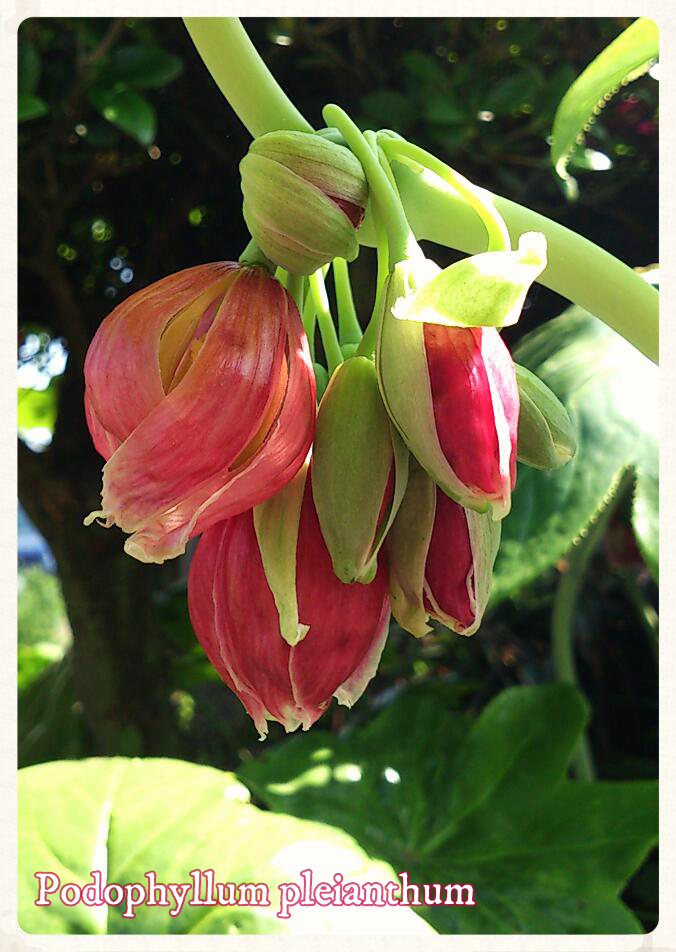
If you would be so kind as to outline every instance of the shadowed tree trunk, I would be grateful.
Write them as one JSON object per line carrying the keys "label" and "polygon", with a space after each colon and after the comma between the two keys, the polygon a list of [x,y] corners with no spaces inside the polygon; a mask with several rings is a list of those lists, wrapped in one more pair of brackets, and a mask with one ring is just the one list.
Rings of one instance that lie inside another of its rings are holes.
{"label": "shadowed tree trunk", "polygon": [[91,754],[181,755],[182,741],[170,695],[172,688],[168,675],[171,660],[164,642],[153,595],[172,573],[172,566],[145,565],[123,553],[123,535],[118,530],[82,525],[83,516],[97,507],[102,461],[92,448],[82,409],[82,376],[74,360],[62,378],[59,398],[60,410],[53,442],[47,452],[35,454],[20,443],[19,490],[23,506],[52,549],[57,565],[73,636],[73,661],[76,695],[81,705]]}

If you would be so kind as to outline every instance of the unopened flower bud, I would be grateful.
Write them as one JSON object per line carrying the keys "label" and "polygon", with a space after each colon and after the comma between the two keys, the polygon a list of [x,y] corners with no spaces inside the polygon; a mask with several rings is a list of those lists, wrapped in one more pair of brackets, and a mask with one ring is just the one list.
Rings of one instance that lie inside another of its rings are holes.
{"label": "unopened flower bud", "polygon": [[354,356],[340,365],[333,375],[319,407],[312,460],[312,491],[323,537],[331,557],[335,574],[343,583],[370,582],[377,570],[377,553],[399,505],[406,486],[408,453],[390,421],[382,401],[373,361],[363,356]]}
{"label": "unopened flower bud", "polygon": [[515,364],[520,403],[517,450],[518,460],[534,468],[551,470],[560,468],[571,460],[576,451],[576,440],[573,425],[566,409],[553,392],[534,374],[525,367]]}
{"label": "unopened flower bud", "polygon": [[276,264],[294,274],[310,274],[338,256],[353,261],[359,250],[356,232],[363,218],[368,196],[367,183],[360,163],[348,149],[312,133],[280,131],[266,134],[254,140],[240,165],[242,193],[244,197],[243,214],[251,235],[265,255]]}
{"label": "unopened flower bud", "polygon": [[461,506],[445,495],[411,458],[407,491],[386,541],[386,548],[390,573],[390,595],[393,615],[402,627],[419,638],[431,630],[427,622],[431,616],[459,634],[471,635],[479,628],[489,596],[493,567],[500,542],[501,522]]}
{"label": "unopened flower bud", "polygon": [[516,442],[519,402],[512,359],[495,326],[452,326],[394,316],[405,306],[405,300],[440,272],[430,261],[406,261],[398,264],[388,279],[383,317],[376,354],[380,387],[387,410],[412,454],[445,493],[462,505],[480,512],[491,510],[494,518],[501,518],[509,512],[516,471]]}

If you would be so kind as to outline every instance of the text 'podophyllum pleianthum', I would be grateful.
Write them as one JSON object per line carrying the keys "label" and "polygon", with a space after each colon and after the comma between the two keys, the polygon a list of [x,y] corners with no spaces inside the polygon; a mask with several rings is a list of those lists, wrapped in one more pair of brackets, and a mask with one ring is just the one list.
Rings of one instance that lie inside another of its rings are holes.
{"label": "text 'podophyllum pleianthum'", "polygon": [[191,620],[200,643],[225,683],[235,692],[254,721],[261,737],[266,736],[268,720],[280,721],[287,731],[310,727],[329,705],[332,696],[349,707],[359,698],[377,669],[388,629],[389,609],[386,566],[381,562],[370,584],[345,585],[336,578],[319,526],[306,467],[282,491],[262,505],[212,527],[201,538],[191,566],[188,593]]}
{"label": "text 'podophyllum pleianthum'", "polygon": [[315,383],[307,342],[295,303],[279,282],[261,267],[219,262],[190,268],[163,279],[123,301],[101,324],[90,346],[85,363],[85,410],[94,445],[105,459],[101,509],[87,517],[87,524],[97,518],[130,534],[124,550],[143,561],[160,562],[184,552],[187,540],[220,520],[239,513],[275,493],[300,469],[311,443],[315,416]]}

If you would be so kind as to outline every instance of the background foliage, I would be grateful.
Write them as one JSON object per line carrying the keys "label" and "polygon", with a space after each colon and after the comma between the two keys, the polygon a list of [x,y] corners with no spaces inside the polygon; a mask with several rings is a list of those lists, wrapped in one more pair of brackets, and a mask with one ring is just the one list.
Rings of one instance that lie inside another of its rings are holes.
{"label": "background foliage", "polygon": [[[530,818],[525,808],[510,816],[510,800],[472,812],[448,840],[437,836],[474,763],[453,752],[484,742],[496,710],[513,711],[512,748],[520,736],[519,717],[540,717],[544,734],[532,739],[535,773],[517,772],[518,758],[502,779],[483,778],[494,796],[529,777],[543,812],[531,811],[531,835],[553,855],[533,858],[531,886],[514,878],[515,856],[475,874],[486,885],[480,920],[467,909],[433,925],[442,931],[487,931],[497,915],[504,931],[631,931],[657,922],[654,854],[617,902],[616,897],[654,839],[655,821],[647,785],[627,783],[656,777],[656,467],[654,370],[595,320],[576,311],[552,322],[568,303],[541,287],[532,292],[521,320],[504,337],[568,404],[580,427],[581,452],[573,465],[551,476],[522,471],[500,558],[492,607],[477,637],[465,641],[441,629],[418,643],[394,626],[377,676],[356,710],[332,709],[309,736],[285,740],[274,728],[261,759],[254,728],[198,649],[185,612],[186,558],[161,567],[142,565],[123,555],[120,533],[81,526],[83,514],[97,507],[101,461],[91,446],[82,411],[82,367],[87,345],[103,316],[126,295],[170,272],[205,261],[236,257],[246,242],[236,168],[250,141],[205,70],[179,20],[50,18],[24,20],[19,33],[19,469],[21,502],[55,555],[59,580],[38,567],[22,568],[20,582],[19,717],[20,765],[95,756],[173,757],[240,772],[260,806],[343,827],[369,854],[394,864],[413,851],[422,879],[432,868],[468,878],[476,857],[461,846],[469,828],[475,845]],[[580,192],[573,202],[551,165],[548,138],[558,102],[576,75],[631,22],[625,18],[484,19],[256,18],[243,23],[287,93],[316,125],[324,102],[337,101],[365,126],[391,127],[436,152],[474,181],[576,229],[635,268],[657,262],[657,83],[646,74],[611,100],[570,162]],[[639,478],[620,500],[585,579],[574,613],[580,680],[590,705],[590,743],[600,783],[583,791],[563,775],[586,709],[572,689],[535,688],[551,681],[550,616],[558,583],[568,567],[568,552],[625,468]],[[561,801],[584,796],[593,838],[614,813],[618,821],[599,864],[608,874],[589,886],[586,909],[574,903],[562,844]],[[355,785],[335,779],[307,782],[322,748],[332,768],[379,750],[368,776]],[[366,251],[352,268],[358,310],[369,314],[374,255]],[[415,817],[395,797],[384,812],[380,841],[368,827],[369,797],[402,792]],[[381,767],[398,771],[402,786],[371,779]],[[443,265],[456,253],[430,246],[426,250]],[[497,909],[510,881],[512,917]],[[619,820],[637,831],[635,844],[622,839]]]}

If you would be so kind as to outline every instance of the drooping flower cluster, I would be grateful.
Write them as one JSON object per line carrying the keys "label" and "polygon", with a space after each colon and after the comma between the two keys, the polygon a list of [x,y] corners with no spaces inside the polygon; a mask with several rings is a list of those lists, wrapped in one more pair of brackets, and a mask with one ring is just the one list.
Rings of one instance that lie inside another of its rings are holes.
{"label": "drooping flower cluster", "polygon": [[[353,705],[377,670],[392,614],[415,637],[428,633],[430,617],[466,636],[478,630],[487,603],[502,519],[509,511],[518,458],[541,468],[563,465],[574,452],[570,420],[552,393],[526,369],[516,368],[496,327],[517,319],[528,287],[545,265],[540,236],[523,236],[518,250],[474,256],[445,270],[415,255],[393,268],[383,289],[377,355],[352,354],[336,367],[317,410],[313,356],[294,298],[264,265],[219,262],[182,270],[131,296],[105,319],[91,344],[85,366],[85,412],[94,444],[105,460],[101,508],[87,516],[127,532],[126,551],[142,561],[161,562],[184,553],[188,539],[201,535],[191,566],[188,589],[190,616],[199,641],[224,682],[237,694],[263,738],[272,719],[289,730],[310,728],[334,698]],[[368,193],[361,166],[347,149],[309,133],[262,136],[242,164],[245,217],[261,249],[274,263],[302,275],[321,267],[337,255],[353,258]]]}

